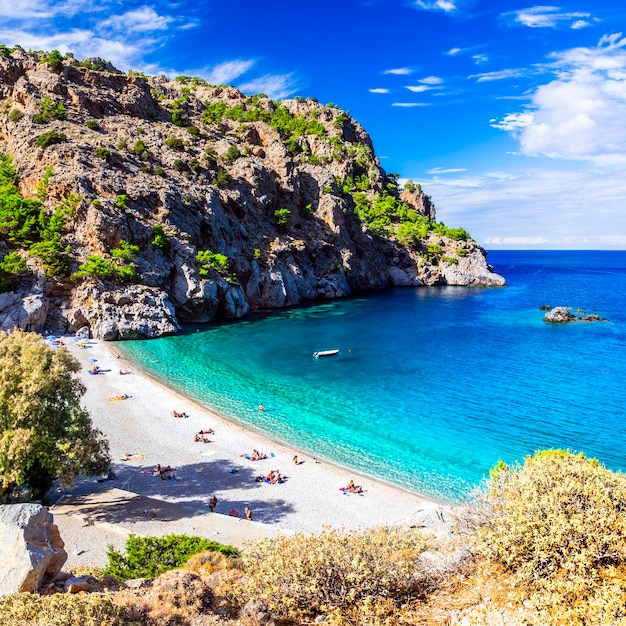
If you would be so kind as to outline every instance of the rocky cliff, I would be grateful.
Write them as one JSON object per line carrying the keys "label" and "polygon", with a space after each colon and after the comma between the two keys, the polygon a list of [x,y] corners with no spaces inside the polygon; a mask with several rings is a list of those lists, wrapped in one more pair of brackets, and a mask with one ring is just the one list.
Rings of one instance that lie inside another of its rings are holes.
{"label": "rocky cliff", "polygon": [[156,336],[177,331],[180,323],[242,317],[254,310],[285,307],[320,298],[336,298],[392,286],[443,285],[504,285],[504,280],[487,265],[485,252],[462,229],[437,224],[431,199],[411,182],[400,190],[395,176],[386,175],[374,153],[369,135],[345,111],[300,98],[276,103],[262,94],[249,97],[232,87],[210,85],[199,79],[181,76],[174,80],[119,72],[98,58],[81,62],[55,53],[27,53],[0,47],[0,281],[0,327],[70,332],[87,325],[94,336],[110,340]]}

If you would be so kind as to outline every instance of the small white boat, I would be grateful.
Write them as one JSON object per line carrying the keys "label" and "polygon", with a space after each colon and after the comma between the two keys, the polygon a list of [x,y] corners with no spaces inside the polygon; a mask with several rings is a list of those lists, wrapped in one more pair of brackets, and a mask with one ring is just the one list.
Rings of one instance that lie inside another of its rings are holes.
{"label": "small white boat", "polygon": [[339,349],[334,349],[336,350],[328,350],[324,351],[314,352],[313,355],[316,358],[331,356],[335,355],[339,353]]}

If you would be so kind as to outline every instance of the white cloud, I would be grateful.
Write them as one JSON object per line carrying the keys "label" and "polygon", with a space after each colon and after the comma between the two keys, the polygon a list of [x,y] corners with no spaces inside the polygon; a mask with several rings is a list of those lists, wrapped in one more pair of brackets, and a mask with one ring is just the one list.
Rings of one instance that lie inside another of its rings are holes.
{"label": "white cloud", "polygon": [[561,26],[577,29],[584,28],[592,23],[588,20],[592,17],[590,13],[582,12],[562,12],[559,7],[551,6],[537,6],[510,12],[503,14],[504,17],[512,17],[514,21],[522,25],[532,28],[555,28]]}
{"label": "white cloud", "polygon": [[555,79],[538,87],[530,96],[531,103],[524,110],[508,114],[500,120],[493,121],[491,126],[511,133],[519,142],[521,154],[530,156],[545,155],[549,157],[591,161],[599,165],[613,165],[626,162],[626,56],[626,39],[619,34],[603,37],[595,48],[576,48],[552,55],[554,61],[549,67],[555,75]]}
{"label": "white cloud", "polygon": [[389,93],[390,90],[385,88],[373,88],[368,90],[370,91],[368,92],[379,94],[385,94]]}
{"label": "white cloud", "polygon": [[435,11],[452,12],[456,10],[456,5],[454,1],[450,0],[416,0],[415,6],[421,9],[431,11]]}
{"label": "white cloud", "polygon": [[114,15],[100,23],[99,29],[104,29],[121,30],[127,32],[152,32],[156,30],[166,30],[174,18],[160,15],[152,8],[146,6],[122,14]]}
{"label": "white cloud", "polygon": [[395,102],[391,105],[395,107],[408,108],[428,106],[430,105],[428,103],[406,102]]}
{"label": "white cloud", "polygon": [[89,12],[98,10],[90,0],[69,0],[62,2],[53,3],[48,0],[20,0],[16,2],[9,0],[0,0],[0,17],[21,20],[28,18],[47,19],[58,15],[68,17],[72,17],[78,13]]}
{"label": "white cloud", "polygon": [[287,97],[293,94],[297,88],[297,82],[292,73],[283,75],[266,75],[252,80],[237,87],[245,93],[264,93],[272,99],[279,100]]}
{"label": "white cloud", "polygon": [[465,172],[468,170],[465,168],[446,168],[436,167],[428,170],[427,173],[433,175],[445,174]]}
{"label": "white cloud", "polygon": [[517,78],[523,76],[525,72],[521,69],[511,68],[502,70],[470,75],[469,74],[468,79],[475,79],[479,82],[487,82],[512,78]]}
{"label": "white cloud", "polygon": [[411,175],[412,180],[420,182],[425,192],[435,199],[438,219],[450,226],[463,226],[480,242],[501,245],[598,248],[615,246],[626,248],[626,213],[623,209],[623,199],[626,195],[626,170],[600,172],[596,169],[578,166],[571,169],[553,168],[543,164],[539,167],[527,168],[516,167],[513,171],[490,172],[478,175],[442,176],[436,171],[431,179]]}
{"label": "white cloud", "polygon": [[215,66],[209,70],[202,72],[202,77],[210,83],[218,85],[225,84],[232,84],[232,82],[250,70],[255,64],[255,60],[230,60]]}
{"label": "white cloud", "polygon": [[484,54],[474,54],[476,55],[472,55],[472,59],[476,65],[481,65],[488,62],[489,60],[488,56]]}
{"label": "white cloud", "polygon": [[418,82],[428,85],[439,85],[443,83],[443,79],[439,77],[435,76],[430,76],[420,79],[418,79]]}
{"label": "white cloud", "polygon": [[446,52],[443,53],[450,56],[454,56],[458,54],[464,50],[462,48],[454,47],[452,48]]}
{"label": "white cloud", "polygon": [[417,86],[406,86],[404,87],[412,92],[417,93],[425,92],[433,88],[427,85],[419,85]]}
{"label": "white cloud", "polygon": [[397,68],[386,70],[383,72],[384,74],[401,75],[409,75],[413,73],[413,70],[409,68],[404,67],[402,68]]}

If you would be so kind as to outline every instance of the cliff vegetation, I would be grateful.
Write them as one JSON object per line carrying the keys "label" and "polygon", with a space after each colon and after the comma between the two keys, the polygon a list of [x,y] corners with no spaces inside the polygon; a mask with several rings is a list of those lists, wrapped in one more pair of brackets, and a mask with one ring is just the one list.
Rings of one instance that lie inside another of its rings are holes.
{"label": "cliff vegetation", "polygon": [[394,286],[441,285],[501,285],[505,281],[487,266],[485,253],[463,228],[450,228],[436,220],[434,205],[418,184],[398,185],[398,177],[382,170],[367,132],[345,111],[304,98],[276,102],[262,94],[247,96],[231,86],[209,84],[199,78],[180,76],[174,80],[120,72],[101,59],[80,60],[54,52],[32,52],[1,46],[0,51],[0,309],[0,328],[72,331],[88,325],[94,336],[106,339],[149,337],[178,331],[180,323],[244,317],[249,311],[289,306],[320,298],[334,298]]}

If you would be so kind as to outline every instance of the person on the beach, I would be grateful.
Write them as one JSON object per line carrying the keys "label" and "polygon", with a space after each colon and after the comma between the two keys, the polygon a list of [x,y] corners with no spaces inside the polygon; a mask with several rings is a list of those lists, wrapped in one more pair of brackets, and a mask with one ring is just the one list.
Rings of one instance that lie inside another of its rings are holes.
{"label": "person on the beach", "polygon": [[294,464],[298,465],[299,463],[298,456],[296,455],[294,455],[293,459],[292,459]]}
{"label": "person on the beach", "polygon": [[247,520],[252,521],[252,512],[250,508],[246,507],[245,506],[244,512]]}
{"label": "person on the beach", "polygon": [[263,412],[264,410],[264,406],[261,402],[258,407],[259,411]]}
{"label": "person on the beach", "polygon": [[210,498],[209,503],[209,508],[210,512],[214,512],[216,506],[218,501],[215,495],[214,495]]}

